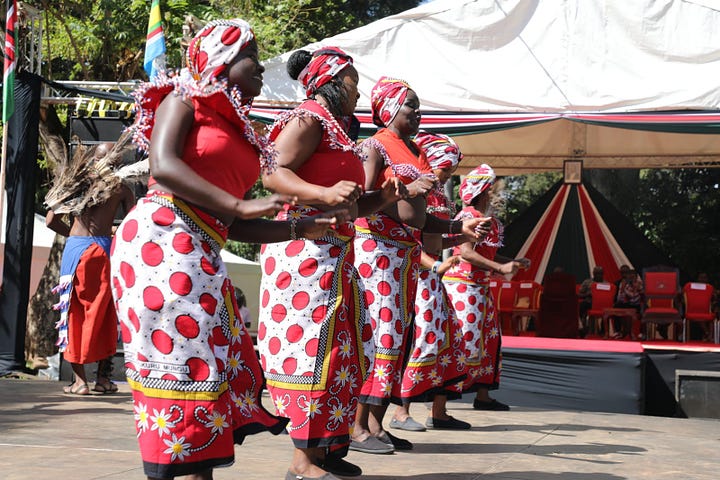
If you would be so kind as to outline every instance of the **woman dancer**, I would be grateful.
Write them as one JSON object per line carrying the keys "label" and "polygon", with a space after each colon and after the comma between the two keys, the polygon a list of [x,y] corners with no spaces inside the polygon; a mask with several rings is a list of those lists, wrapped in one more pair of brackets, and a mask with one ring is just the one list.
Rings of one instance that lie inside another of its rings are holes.
{"label": "woman dancer", "polygon": [[258,158],[267,154],[266,142],[253,131],[247,116],[250,100],[261,91],[263,67],[259,64],[253,31],[244,20],[211,21],[192,39],[187,51],[187,72],[143,85],[136,93],[138,112],[135,128],[139,145],[148,149],[151,177],[149,192],[119,226],[111,254],[113,291],[125,350],[126,373],[133,395],[136,424],[145,473],[151,480],[186,475],[192,479],[212,479],[212,469],[234,463],[234,443],[241,443],[246,435],[266,430],[280,434],[286,422],[269,414],[261,405],[262,373],[249,336],[239,316],[233,288],[219,253],[227,237],[252,241],[280,241],[296,235],[320,236],[336,218],[294,223],[247,220],[274,213],[293,198],[283,194],[256,200],[243,200],[262,169],[271,169],[271,160]]}
{"label": "woman dancer", "polygon": [[[445,387],[462,381],[465,376],[465,344],[454,311],[450,306],[441,280],[444,273],[459,262],[459,256],[451,256],[441,261],[442,251],[465,241],[463,236],[444,238],[439,234],[423,233],[420,270],[415,304],[414,329],[409,358],[402,378],[403,405],[397,407],[389,424],[393,428],[412,431],[423,431],[426,427],[412,419],[409,410],[410,402],[432,400],[432,409],[425,425],[437,429],[470,429],[470,424],[452,417],[446,412],[447,392]],[[462,157],[460,150],[452,139],[444,135],[419,131],[414,140],[425,154],[439,185],[444,185],[455,171]],[[433,189],[427,196],[427,213],[447,220],[455,216],[455,207],[440,189]]]}
{"label": "woman dancer", "polygon": [[[278,413],[290,419],[288,429],[296,450],[286,478],[335,478],[330,472],[345,476],[360,475],[361,469],[343,460],[349,441],[349,432],[354,420],[359,387],[372,363],[371,331],[365,321],[365,306],[358,287],[357,274],[353,265],[355,228],[351,221],[337,226],[332,235],[315,241],[292,238],[291,242],[263,246],[261,261],[263,272],[258,343],[269,389]],[[277,219],[296,221],[339,206],[348,208],[353,218],[377,210],[397,201],[406,191],[397,178],[382,182],[375,191],[363,194],[364,172],[355,142],[347,133],[358,97],[358,74],[349,55],[337,48],[327,47],[315,52],[297,51],[289,59],[287,69],[292,79],[300,79],[308,99],[295,109],[277,120],[270,133],[278,154],[278,169],[263,178],[266,188],[298,197],[298,205],[287,205]]]}
{"label": "woman dancer", "polygon": [[[448,389],[459,392],[476,392],[473,407],[480,410],[509,410],[508,406],[489,397],[489,390],[498,388],[501,369],[501,334],[489,286],[490,275],[495,272],[505,275],[514,275],[519,268],[529,267],[529,260],[523,258],[515,260],[502,258],[496,255],[497,249],[502,246],[503,228],[497,218],[492,218],[490,231],[477,242],[467,242],[454,249],[454,254],[460,255],[461,261],[444,275],[443,280],[451,303],[461,324],[466,346],[467,380]],[[455,219],[484,218],[492,200],[491,189],[495,181],[495,174],[490,166],[483,164],[472,171],[464,178],[459,191],[464,207]]]}
{"label": "woman dancer", "polygon": [[358,233],[355,240],[356,264],[366,290],[366,296],[376,350],[374,369],[362,387],[351,449],[367,453],[390,453],[396,449],[412,449],[410,441],[398,438],[384,431],[382,422],[390,400],[400,404],[402,396],[400,387],[408,332],[414,305],[420,259],[420,232],[463,234],[469,239],[479,238],[475,230],[481,225],[481,219],[470,219],[463,221],[450,221],[426,214],[426,195],[433,188],[437,188],[437,181],[423,152],[412,140],[419,127],[420,117],[418,97],[405,81],[382,76],[372,90],[371,103],[374,123],[381,128],[375,135],[361,144],[367,154],[365,165],[365,189],[374,189],[390,178],[397,177],[407,185],[409,198],[391,205],[380,212],[355,221]]}

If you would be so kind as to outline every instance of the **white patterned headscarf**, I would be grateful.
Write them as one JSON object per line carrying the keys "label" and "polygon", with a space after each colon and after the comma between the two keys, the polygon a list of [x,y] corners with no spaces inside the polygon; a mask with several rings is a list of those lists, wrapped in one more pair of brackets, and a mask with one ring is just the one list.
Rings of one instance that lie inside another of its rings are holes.
{"label": "white patterned headscarf", "polygon": [[251,27],[244,19],[231,19],[229,20],[218,20],[210,22],[198,32],[190,43],[187,50],[187,67],[190,73],[195,80],[205,84],[209,83],[223,73],[228,65],[255,37]]}
{"label": "white patterned headscarf", "polygon": [[459,194],[462,200],[465,205],[471,205],[475,198],[490,188],[494,184],[496,176],[494,171],[488,164],[482,164],[471,171],[463,180],[459,189]]}
{"label": "white patterned headscarf", "polygon": [[443,134],[436,133],[432,133],[420,130],[413,141],[425,152],[428,161],[432,169],[451,169],[457,166],[463,157],[457,145],[452,138]]}

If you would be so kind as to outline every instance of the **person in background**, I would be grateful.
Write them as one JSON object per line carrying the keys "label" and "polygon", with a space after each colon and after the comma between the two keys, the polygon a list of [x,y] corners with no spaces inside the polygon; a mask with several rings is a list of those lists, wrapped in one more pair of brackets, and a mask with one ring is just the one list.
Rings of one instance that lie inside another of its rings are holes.
{"label": "person in background", "polygon": [[462,234],[468,239],[477,239],[484,228],[481,219],[468,219],[463,221],[445,220],[426,213],[426,197],[430,190],[439,186],[424,153],[412,139],[418,132],[421,117],[419,97],[404,80],[382,76],[372,89],[371,101],[373,121],[381,130],[361,144],[367,158],[364,164],[366,190],[377,190],[389,179],[398,178],[407,186],[408,197],[374,214],[356,219],[355,263],[364,285],[375,346],[374,368],[362,386],[350,449],[366,453],[392,453],[395,449],[408,450],[413,448],[412,443],[386,432],[383,426],[383,420],[390,402],[401,404],[404,395],[401,388],[408,336],[412,322],[421,255],[420,232]]}
{"label": "person in background", "polygon": [[[635,309],[639,316],[645,302],[644,295],[644,285],[636,270],[632,269],[628,269],[619,283],[616,299],[615,308],[630,308]],[[632,325],[628,325],[625,319],[613,318],[614,328],[614,333],[613,338],[623,338],[631,333]]]}
{"label": "person in background", "polygon": [[[269,391],[278,414],[289,419],[288,431],[295,447],[287,479],[311,478],[334,479],[335,475],[356,476],[362,473],[359,467],[343,459],[347,453],[360,386],[372,367],[373,347],[357,273],[353,264],[355,227],[351,221],[337,226],[330,235],[316,240],[293,238],[288,242],[263,246],[261,254],[262,271],[260,321],[258,345]],[[366,215],[395,202],[407,193],[398,179],[388,179],[371,191],[364,189],[365,173],[355,140],[350,137],[350,128],[356,121],[353,114],[358,97],[359,76],[349,55],[336,47],[325,47],[312,53],[302,50],[294,52],[288,60],[287,71],[291,78],[300,80],[308,97],[300,106],[277,119],[270,133],[278,154],[278,169],[262,178],[267,189],[297,197],[297,204],[285,206],[277,218],[294,222],[340,206],[349,210],[351,218]]]}
{"label": "person in background", "polygon": [[594,266],[591,277],[584,280],[581,284],[578,292],[578,296],[580,300],[579,309],[579,313],[581,322],[580,337],[582,338],[589,333],[589,330],[595,330],[588,324],[587,313],[592,308],[592,283],[602,283],[604,280],[604,269],[600,266]]}
{"label": "person in background", "polygon": [[[113,144],[102,143],[87,151],[81,145],[73,158],[75,163],[68,170],[75,173],[61,178],[48,193],[46,201],[54,208],[47,212],[46,225],[60,235],[67,237],[60,267],[60,283],[53,291],[60,294],[60,302],[53,307],[60,310],[58,345],[64,359],[70,363],[74,376],[73,382],[62,390],[67,394],[86,395],[90,393],[85,368],[86,364],[98,362],[96,381],[92,390],[101,393],[114,393],[119,389],[112,379],[112,359],[116,351],[118,339],[118,324],[112,298],[110,279],[110,250],[115,216],[119,210],[127,211],[133,205],[134,195],[113,173],[111,155]],[[70,217],[70,226],[64,220],[66,215]],[[66,195],[61,202],[56,195]]]}
{"label": "person in background", "polygon": [[625,264],[624,264],[619,267],[620,278],[615,282],[616,289],[616,296],[615,300],[617,303],[617,295],[619,294],[620,290],[620,285],[622,281],[626,278],[631,269],[629,265]]}
{"label": "person in background", "polygon": [[244,292],[240,288],[236,287],[234,289],[235,293],[235,297],[238,304],[239,310],[239,314],[240,318],[247,329],[251,329],[252,321]]}
{"label": "person in background", "polygon": [[[447,414],[446,405],[448,395],[447,386],[463,380],[465,376],[464,351],[465,347],[460,326],[453,309],[449,304],[446,291],[441,280],[443,275],[460,260],[458,256],[451,256],[444,260],[440,259],[443,251],[464,241],[463,237],[444,237],[439,234],[423,233],[419,276],[415,304],[414,331],[410,342],[409,357],[402,379],[403,403],[397,407],[389,424],[391,428],[413,431],[423,431],[426,427],[448,429],[469,429],[471,425]],[[413,140],[424,152],[440,186],[447,182],[456,170],[462,155],[456,143],[448,136],[420,131]],[[448,199],[440,188],[434,188],[428,193],[426,213],[448,220],[455,216],[454,204]],[[425,425],[416,422],[410,415],[410,402],[432,400],[432,409]]]}
{"label": "person in background", "polygon": [[[519,268],[527,268],[530,263],[527,258],[513,259],[498,256],[496,252],[503,244],[503,227],[497,218],[492,217],[489,231],[476,242],[466,242],[455,248],[453,254],[460,256],[461,261],[442,277],[451,303],[461,324],[466,346],[465,359],[467,366],[467,379],[450,387],[458,393],[476,392],[473,408],[479,410],[510,410],[509,406],[490,397],[489,391],[498,388],[501,374],[501,333],[489,284],[491,274],[514,275]],[[487,219],[486,215],[498,193],[492,190],[496,178],[493,170],[487,163],[473,169],[464,179],[458,191],[465,208],[455,216],[456,220],[475,218]]]}
{"label": "person in background", "polygon": [[166,479],[184,475],[193,480],[212,480],[214,468],[234,464],[234,445],[249,435],[265,431],[280,434],[287,420],[271,415],[262,405],[263,374],[250,337],[240,317],[232,283],[219,253],[227,239],[260,243],[283,241],[297,237],[320,238],[332,224],[347,221],[347,212],[333,212],[297,222],[279,222],[261,219],[294,202],[293,196],[277,194],[254,200],[248,194],[262,172],[274,169],[274,158],[265,138],[256,133],[248,116],[251,99],[262,91],[264,67],[259,63],[255,36],[249,24],[241,19],[211,21],[197,33],[187,48],[187,69],[175,76],[160,75],[157,80],[140,86],[136,91],[135,142],[143,149],[149,149],[150,180],[148,193],[125,218],[114,239],[111,257],[113,291],[124,345],[126,373],[133,397],[136,430],[145,473],[149,479]]}

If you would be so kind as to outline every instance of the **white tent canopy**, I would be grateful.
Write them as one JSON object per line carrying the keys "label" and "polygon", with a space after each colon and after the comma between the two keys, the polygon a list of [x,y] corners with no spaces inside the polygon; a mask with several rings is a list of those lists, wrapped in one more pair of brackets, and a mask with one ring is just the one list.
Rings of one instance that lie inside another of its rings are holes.
{"label": "white tent canopy", "polygon": [[251,318],[251,330],[257,331],[259,309],[261,272],[260,264],[235,255],[224,249],[221,252],[221,257],[225,264],[230,278],[234,287],[240,288],[244,293]]}
{"label": "white tent canopy", "polygon": [[[369,91],[380,76],[387,75],[406,79],[420,97],[428,121],[423,127],[442,131],[450,117],[436,127],[431,114],[482,113],[498,116],[516,113],[545,115],[549,122],[492,133],[466,135],[457,138],[466,157],[465,168],[485,161],[500,169],[542,170],[561,167],[564,159],[583,158],[586,167],[682,166],[717,162],[720,157],[720,139],[714,134],[655,132],[576,122],[577,115],[690,110],[712,111],[710,116],[694,118],[693,122],[720,125],[720,90],[717,86],[720,70],[720,4],[709,0],[566,0],[562,2],[531,0],[438,0],[304,47],[312,51],[322,46],[337,45],[353,56],[360,75],[359,111],[369,111]],[[266,61],[265,86],[255,106],[292,106],[305,97],[301,85],[287,76],[284,68],[291,52]]]}

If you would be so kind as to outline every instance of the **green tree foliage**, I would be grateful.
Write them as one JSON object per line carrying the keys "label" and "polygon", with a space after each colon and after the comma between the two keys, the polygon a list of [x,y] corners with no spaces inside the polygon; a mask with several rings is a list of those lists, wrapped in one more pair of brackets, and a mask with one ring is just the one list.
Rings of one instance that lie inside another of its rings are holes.
{"label": "green tree foliage", "polygon": [[[46,11],[44,51],[46,75],[54,79],[68,80],[118,81],[146,78],[142,66],[150,0],[37,0],[25,2]],[[262,58],[267,58],[368,23],[374,20],[417,6],[419,0],[379,1],[307,0],[282,0],[270,2],[255,0],[162,0],[161,6],[167,49],[167,64],[171,67],[182,67],[182,28],[186,15],[192,15],[204,21],[220,18],[240,17],[250,21],[259,40]]]}
{"label": "green tree foliage", "polygon": [[720,169],[680,169],[676,170],[658,169],[640,171],[640,180],[634,204],[623,206],[621,210],[632,217],[638,227],[659,247],[667,253],[676,265],[685,271],[693,278],[700,272],[707,272],[716,281],[720,280],[720,256],[717,249],[720,241]]}
{"label": "green tree foliage", "polygon": [[[144,78],[145,74],[142,67],[150,4],[150,0],[66,0],[60,1],[42,0],[29,3],[44,10],[47,19],[44,44],[44,57],[48,60],[46,74],[54,79],[69,80],[117,81]],[[182,52],[180,44],[185,16],[190,14],[205,20],[218,17],[207,1],[193,0],[166,0],[161,3],[167,49],[168,65],[180,65]]]}
{"label": "green tree foliage", "polygon": [[507,224],[511,223],[523,210],[533,203],[549,190],[549,188],[562,178],[562,174],[557,172],[545,172],[541,173],[506,177],[504,194],[506,198],[504,221]]}

